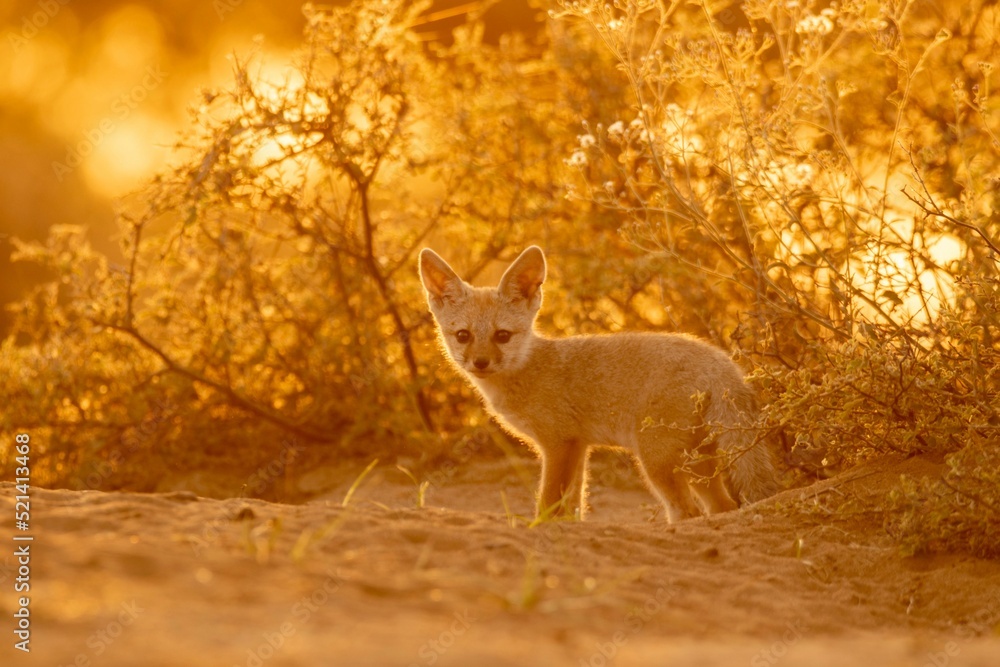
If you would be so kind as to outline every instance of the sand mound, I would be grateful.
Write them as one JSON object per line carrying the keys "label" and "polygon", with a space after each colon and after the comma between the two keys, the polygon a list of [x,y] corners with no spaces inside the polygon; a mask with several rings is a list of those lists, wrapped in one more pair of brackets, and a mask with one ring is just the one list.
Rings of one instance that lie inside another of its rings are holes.
{"label": "sand mound", "polygon": [[[629,479],[609,486],[594,483],[589,521],[527,527],[516,515],[530,515],[531,489],[512,463],[470,463],[427,494],[427,506],[417,509],[414,483],[392,469],[375,470],[345,508],[339,505],[350,482],[305,505],[200,498],[188,492],[149,495],[35,489],[32,496],[31,655],[13,651],[10,630],[1,658],[4,665],[282,666],[301,665],[753,665],[1000,665],[1000,564],[966,557],[903,558],[885,530],[873,499],[903,473],[935,472],[933,464],[911,460],[882,462],[805,489],[790,491],[750,509],[672,526],[647,520],[656,512],[650,496]],[[857,513],[835,519],[824,509],[830,493],[857,497]],[[15,562],[7,555],[2,613],[13,627]],[[8,483],[0,488],[4,515],[13,519],[15,489]],[[595,479],[608,461],[595,461]]]}

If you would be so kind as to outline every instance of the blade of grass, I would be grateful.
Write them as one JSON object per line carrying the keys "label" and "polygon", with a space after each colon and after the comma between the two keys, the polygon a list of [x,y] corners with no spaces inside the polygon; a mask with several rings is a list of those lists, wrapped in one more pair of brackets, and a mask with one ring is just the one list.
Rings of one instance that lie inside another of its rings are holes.
{"label": "blade of grass", "polygon": [[342,501],[341,506],[346,508],[349,504],[354,494],[365,478],[380,460],[376,457],[358,476],[354,481],[346,493]]}

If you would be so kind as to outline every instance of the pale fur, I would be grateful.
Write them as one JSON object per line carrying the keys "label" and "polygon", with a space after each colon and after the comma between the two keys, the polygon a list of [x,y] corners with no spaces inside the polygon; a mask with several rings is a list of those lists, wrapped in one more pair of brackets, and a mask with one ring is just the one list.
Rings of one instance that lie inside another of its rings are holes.
{"label": "pale fur", "polygon": [[[537,509],[539,513],[584,513],[587,455],[590,446],[618,446],[633,452],[650,487],[663,501],[669,521],[735,509],[739,503],[757,501],[776,492],[775,474],[769,450],[754,437],[755,400],[737,365],[721,350],[686,334],[630,333],[548,338],[533,330],[546,269],[543,251],[532,245],[512,263],[496,288],[474,287],[462,281],[446,262],[428,248],[420,255],[420,272],[447,356],[481,394],[488,410],[506,429],[535,447],[543,462]],[[511,331],[509,342],[497,342],[497,331]],[[470,339],[462,344],[455,335],[464,330]]]}

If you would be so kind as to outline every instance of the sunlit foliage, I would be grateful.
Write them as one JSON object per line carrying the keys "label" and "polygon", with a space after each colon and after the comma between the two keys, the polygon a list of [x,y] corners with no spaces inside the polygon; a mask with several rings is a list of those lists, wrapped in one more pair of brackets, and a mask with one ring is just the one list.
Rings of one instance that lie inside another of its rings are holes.
{"label": "sunlit foliage", "polygon": [[585,1],[559,4],[537,38],[510,35],[490,47],[475,19],[457,29],[446,44],[423,42],[415,31],[427,4],[358,1],[344,9],[307,8],[303,49],[284,70],[254,52],[235,59],[232,85],[202,92],[170,168],[120,208],[122,267],[91,251],[75,227],[54,228],[46,244],[19,243],[18,259],[45,264],[57,277],[16,308],[16,328],[0,350],[0,364],[14,378],[1,428],[36,428],[50,482],[83,486],[156,488],[164,471],[230,464],[247,474],[296,443],[311,461],[369,451],[428,456],[440,450],[440,433],[455,433],[483,421],[468,393],[442,365],[415,272],[415,251],[432,244],[470,279],[486,278],[528,242],[544,244],[553,264],[541,323],[554,334],[654,328],[689,331],[738,351],[767,404],[762,424],[798,482],[888,453],[951,455],[945,494],[909,483],[894,506],[909,545],[955,546],[952,511],[973,513],[978,536],[1000,523],[985,466],[996,459],[1000,260],[1000,130],[991,56],[1000,38],[1000,12],[990,3],[751,1],[740,7],[714,3]]}
{"label": "sunlit foliage", "polygon": [[[568,160],[579,169],[577,194],[623,219],[623,234],[665,263],[660,276],[664,301],[723,338],[727,333],[755,365],[754,379],[768,397],[767,424],[786,437],[790,461],[809,461],[828,473],[886,452],[960,452],[948,477],[956,484],[987,485],[981,472],[998,450],[998,278],[1000,274],[1000,128],[996,121],[1000,102],[991,91],[1000,15],[993,3],[871,2],[826,3],[752,0],[739,11],[701,2],[566,2],[560,15],[591,25],[631,85],[633,106],[595,124]],[[996,503],[978,502],[975,511],[997,526]]]}
{"label": "sunlit foliage", "polygon": [[[263,66],[256,54],[235,60],[233,85],[204,93],[192,112],[192,127],[177,145],[177,165],[123,205],[119,216],[124,266],[114,266],[89,248],[77,227],[54,228],[46,244],[20,243],[16,259],[43,264],[59,277],[18,307],[15,331],[5,344],[5,363],[22,375],[19,408],[6,414],[18,428],[38,428],[50,480],[88,486],[122,484],[156,488],[169,450],[179,455],[165,467],[193,471],[211,461],[233,463],[246,472],[274,457],[290,438],[317,456],[384,449],[433,453],[439,428],[454,426],[462,411],[434,379],[442,369],[415,271],[415,251],[427,242],[462,253],[469,277],[482,272],[493,258],[517,250],[542,227],[559,219],[564,146],[552,139],[572,105],[549,88],[562,77],[549,54],[513,36],[494,48],[483,43],[481,24],[459,28],[448,46],[427,47],[410,28],[427,5],[406,3],[358,3],[344,9],[307,9],[303,50],[285,70]],[[157,464],[140,471],[143,458],[120,443],[127,428],[158,412],[167,413],[143,440],[157,452]],[[117,459],[107,476],[89,475],[92,461]]]}

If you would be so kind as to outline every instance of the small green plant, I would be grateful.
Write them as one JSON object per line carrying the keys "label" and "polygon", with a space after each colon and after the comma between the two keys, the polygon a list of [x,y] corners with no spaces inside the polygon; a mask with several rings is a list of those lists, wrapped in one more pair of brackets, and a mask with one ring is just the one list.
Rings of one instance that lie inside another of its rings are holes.
{"label": "small green plant", "polygon": [[430,481],[426,480],[422,482],[418,481],[414,474],[408,469],[401,465],[397,465],[396,468],[406,475],[414,484],[416,487],[416,507],[419,509],[425,508],[426,492],[430,485]]}
{"label": "small green plant", "polygon": [[354,494],[361,485],[364,480],[377,464],[379,459],[375,457],[355,479],[347,491],[341,503],[341,507],[345,508],[348,507]]}
{"label": "small green plant", "polygon": [[548,507],[543,508],[535,517],[528,522],[528,528],[535,528],[544,524],[559,521],[580,521],[580,507],[573,507],[571,513],[566,512],[569,501],[568,495],[564,495],[559,501]]}
{"label": "small green plant", "polygon": [[546,586],[544,576],[534,554],[530,553],[526,557],[525,567],[518,588],[507,596],[507,602],[513,610],[521,612],[528,611],[536,608],[543,599]]}
{"label": "small green plant", "polygon": [[505,514],[506,523],[511,528],[516,528],[518,524],[518,515],[514,514],[509,504],[506,492],[501,489],[500,493],[501,499]]}

